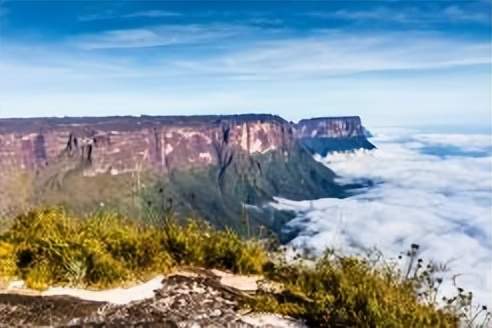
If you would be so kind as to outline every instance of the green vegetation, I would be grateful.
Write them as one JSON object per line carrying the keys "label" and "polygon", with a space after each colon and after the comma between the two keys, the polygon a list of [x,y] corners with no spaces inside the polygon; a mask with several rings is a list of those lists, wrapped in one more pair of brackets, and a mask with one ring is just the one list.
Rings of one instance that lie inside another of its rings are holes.
{"label": "green vegetation", "polygon": [[83,219],[71,216],[61,209],[47,209],[28,212],[15,218],[9,229],[0,235],[0,281],[21,277],[30,288],[44,289],[51,285],[66,285],[99,288],[109,287],[147,278],[158,273],[166,273],[182,265],[221,269],[244,274],[263,274],[266,282],[253,297],[244,299],[244,305],[258,311],[266,311],[284,314],[303,319],[313,327],[457,327],[461,318],[470,326],[481,326],[475,321],[484,320],[480,325],[485,328],[490,315],[484,307],[480,315],[471,311],[471,295],[460,290],[456,297],[445,301],[443,306],[436,300],[441,279],[435,277],[439,267],[430,264],[424,267],[422,259],[417,259],[418,246],[414,244],[407,254],[408,260],[405,268],[398,264],[372,258],[340,256],[330,251],[316,261],[297,260],[289,263],[282,260],[282,252],[267,250],[266,243],[256,240],[246,240],[230,230],[216,230],[197,220],[181,225],[170,216],[153,225],[145,224],[111,213],[97,213]]}
{"label": "green vegetation", "polygon": [[258,242],[241,240],[238,236],[229,231],[217,231],[204,224],[192,221],[182,227],[170,219],[164,227],[151,226],[132,221],[112,213],[97,213],[85,219],[71,217],[62,209],[48,209],[29,212],[17,217],[8,231],[0,235],[0,274],[4,280],[14,276],[24,279],[28,287],[40,289],[56,284],[102,288],[146,278],[155,273],[167,272],[177,265],[189,265],[218,268],[240,273],[260,273],[263,265],[267,259],[267,255]]}
{"label": "green vegetation", "polygon": [[286,264],[278,267],[265,275],[271,280],[284,283],[285,289],[282,293],[276,294],[266,292],[253,302],[253,307],[258,310],[279,312],[287,315],[306,318],[311,326],[322,327],[337,327],[341,326],[358,327],[457,327],[457,317],[450,312],[438,310],[435,304],[425,304],[418,301],[414,280],[401,280],[397,270],[390,266],[382,267],[365,259],[354,257],[338,257],[328,251],[324,256],[317,261],[314,265],[300,264],[294,266]]}

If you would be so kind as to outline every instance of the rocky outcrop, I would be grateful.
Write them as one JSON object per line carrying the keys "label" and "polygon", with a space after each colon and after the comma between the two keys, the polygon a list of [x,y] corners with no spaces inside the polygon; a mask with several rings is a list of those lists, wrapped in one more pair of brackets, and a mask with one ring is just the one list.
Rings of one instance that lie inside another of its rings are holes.
{"label": "rocky outcrop", "polygon": [[348,117],[330,117],[307,119],[299,121],[296,125],[296,138],[308,149],[315,154],[319,154],[323,156],[330,152],[339,151],[350,151],[358,149],[372,149],[376,147],[366,139],[371,135],[362,125],[360,117],[356,116]]}
{"label": "rocky outcrop", "polygon": [[[162,287],[154,291],[154,297],[125,304],[116,304],[104,302],[87,301],[67,296],[31,296],[15,294],[0,294],[0,327],[149,327],[254,327],[265,326],[260,324],[252,324],[262,322],[252,315],[244,315],[244,304],[250,296],[235,288],[223,285],[214,277],[173,275],[164,279]],[[298,320],[270,315],[276,323],[268,327],[305,327],[304,323]]]}

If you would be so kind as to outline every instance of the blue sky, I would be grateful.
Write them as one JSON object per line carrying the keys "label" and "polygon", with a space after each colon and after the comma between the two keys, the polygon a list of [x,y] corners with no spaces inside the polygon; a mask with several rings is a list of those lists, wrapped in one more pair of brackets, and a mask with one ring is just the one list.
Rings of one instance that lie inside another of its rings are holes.
{"label": "blue sky", "polygon": [[278,114],[292,121],[305,117],[358,114],[370,125],[488,125],[491,119],[491,40],[491,1],[254,1],[244,2],[196,1],[0,1],[0,117],[117,115],[220,114],[263,112]]}

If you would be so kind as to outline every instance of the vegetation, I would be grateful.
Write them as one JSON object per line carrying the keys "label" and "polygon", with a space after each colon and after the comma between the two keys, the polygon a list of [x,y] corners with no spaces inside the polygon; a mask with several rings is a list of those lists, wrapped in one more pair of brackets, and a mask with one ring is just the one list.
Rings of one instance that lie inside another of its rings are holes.
{"label": "vegetation", "polygon": [[267,250],[266,244],[256,240],[246,240],[229,230],[216,230],[197,220],[180,225],[170,216],[153,225],[131,220],[112,213],[96,213],[84,219],[71,216],[61,209],[45,209],[28,212],[15,218],[10,228],[0,235],[0,280],[22,278],[30,288],[44,289],[51,285],[65,285],[101,288],[147,278],[156,273],[164,273],[182,265],[222,269],[245,274],[261,274],[266,278],[263,287],[251,298],[245,298],[244,305],[254,310],[281,313],[306,320],[308,324],[318,327],[458,327],[460,319],[469,326],[486,327],[490,314],[486,308],[472,309],[472,297],[461,289],[455,298],[441,300],[437,297],[442,279],[438,277],[439,267],[430,263],[426,265],[418,257],[418,245],[414,245],[405,255],[406,266],[386,261],[380,256],[357,257],[341,256],[329,251],[317,261],[298,260],[289,262],[282,260],[282,252]]}
{"label": "vegetation", "polygon": [[340,257],[331,252],[327,253],[313,265],[299,263],[298,265],[283,265],[268,273],[267,277],[271,280],[280,282],[284,284],[285,290],[277,295],[267,292],[252,303],[256,310],[279,312],[288,315],[305,318],[312,326],[321,327],[337,327],[341,326],[358,327],[457,327],[457,318],[453,313],[437,309],[436,304],[426,304],[419,302],[413,280],[401,280],[399,272],[390,266],[382,267],[366,259],[355,257]]}
{"label": "vegetation", "polygon": [[182,227],[170,219],[163,228],[141,224],[112,213],[97,213],[85,219],[71,217],[62,209],[48,209],[29,212],[17,217],[8,231],[0,235],[0,275],[5,279],[16,276],[24,280],[29,288],[44,289],[54,284],[103,288],[139,279],[144,279],[152,274],[166,272],[176,265],[190,265],[219,268],[239,273],[260,273],[263,265],[267,259],[267,255],[258,242],[241,240],[238,236],[229,231],[217,231],[204,224],[192,221]]}

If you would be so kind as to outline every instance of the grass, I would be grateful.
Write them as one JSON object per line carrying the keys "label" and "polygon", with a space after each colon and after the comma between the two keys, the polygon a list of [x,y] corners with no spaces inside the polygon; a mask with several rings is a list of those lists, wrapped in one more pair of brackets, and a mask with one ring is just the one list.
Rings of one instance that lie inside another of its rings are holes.
{"label": "grass", "polygon": [[[435,277],[436,269],[422,269],[422,260],[416,259],[417,251],[414,244],[408,254],[409,260],[406,268],[397,265],[362,257],[340,256],[327,251],[325,255],[314,262],[271,260],[282,253],[274,253],[258,240],[244,239],[231,230],[215,230],[205,223],[193,220],[181,225],[169,216],[158,225],[145,224],[111,213],[96,213],[87,218],[72,217],[63,210],[55,208],[32,211],[14,218],[12,226],[0,235],[0,280],[19,278],[25,281],[28,287],[42,290],[52,285],[64,285],[97,288],[104,288],[148,278],[156,274],[165,273],[181,265],[221,269],[244,274],[262,274],[266,281],[282,286],[281,290],[271,290],[267,287],[262,288],[243,305],[257,311],[266,311],[288,315],[305,320],[312,327],[458,327],[464,312],[470,310],[471,298],[467,304],[459,295],[443,306],[437,301],[438,285],[443,281]],[[466,322],[470,324],[477,320],[478,314],[470,312]],[[486,315],[481,327],[485,327],[491,314],[482,308]]]}
{"label": "grass", "polygon": [[113,213],[99,213],[85,219],[71,217],[62,209],[46,209],[29,212],[16,217],[10,229],[0,236],[0,275],[5,280],[15,276],[23,279],[29,288],[42,289],[55,284],[101,288],[109,287],[140,279],[144,279],[154,274],[166,272],[179,265],[189,265],[218,268],[240,273],[259,273],[268,256],[257,241],[242,241],[238,236],[230,231],[217,231],[204,224],[192,221],[182,226],[171,220],[162,228],[142,224],[122,217]]}

